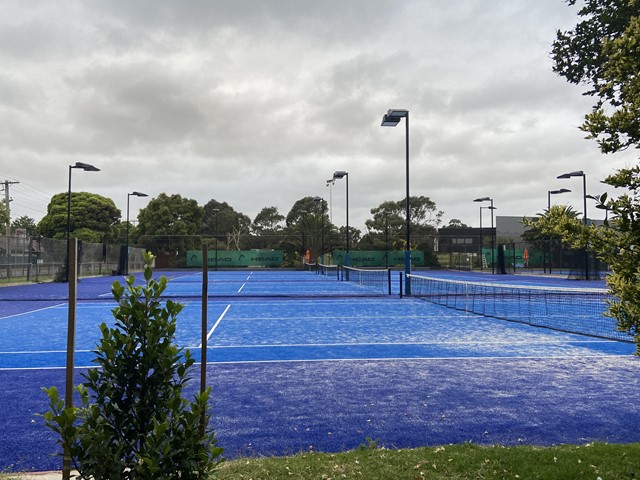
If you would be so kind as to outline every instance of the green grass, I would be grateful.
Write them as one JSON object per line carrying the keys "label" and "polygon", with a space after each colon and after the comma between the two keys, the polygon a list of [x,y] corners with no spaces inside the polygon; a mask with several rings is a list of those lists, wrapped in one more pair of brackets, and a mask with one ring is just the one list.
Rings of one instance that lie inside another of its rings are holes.
{"label": "green grass", "polygon": [[640,479],[640,444],[615,445],[598,443],[581,446],[568,445],[544,448],[526,446],[508,447],[485,447],[469,444],[402,450],[379,449],[372,443],[354,451],[333,454],[305,453],[289,457],[241,459],[223,463],[219,471],[219,477],[226,480],[331,479],[404,480],[430,479],[434,480],[469,479],[591,479],[595,480]]}
{"label": "green grass", "polygon": [[[497,446],[486,447],[473,444],[451,445],[428,448],[393,450],[378,448],[370,439],[368,444],[356,450],[334,454],[313,452],[284,457],[245,458],[222,463],[218,471],[218,478],[224,480],[247,480],[312,479],[327,480],[352,479],[375,480],[496,480],[516,479],[573,480],[580,479],[623,480],[640,479],[640,443],[626,444],[614,444],[594,443],[581,446],[567,445],[546,448],[526,446],[507,447]],[[20,474],[0,474],[0,480],[20,480]]]}

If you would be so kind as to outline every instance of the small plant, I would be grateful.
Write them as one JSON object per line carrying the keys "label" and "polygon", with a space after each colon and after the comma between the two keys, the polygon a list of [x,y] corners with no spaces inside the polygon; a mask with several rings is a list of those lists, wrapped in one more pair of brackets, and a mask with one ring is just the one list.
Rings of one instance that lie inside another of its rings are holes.
{"label": "small plant", "polygon": [[168,280],[163,276],[158,280],[152,279],[153,254],[145,253],[145,286],[134,286],[134,276],[126,277],[126,287],[115,280],[112,291],[118,306],[112,311],[116,321],[113,329],[101,324],[102,337],[95,351],[99,368],[90,369],[84,376],[87,384],[75,387],[81,399],[81,407],[66,408],[55,387],[44,389],[49,398],[50,410],[44,414],[46,425],[60,435],[59,444],[69,452],[72,465],[79,473],[78,478],[99,480],[142,479],[201,479],[213,474],[223,450],[216,446],[214,431],[200,432],[201,421],[209,422],[208,405],[210,388],[189,401],[182,397],[182,391],[189,378],[188,373],[194,362],[190,352],[177,347],[174,343],[177,316],[183,308],[181,304],[168,300],[163,304],[161,297]]}

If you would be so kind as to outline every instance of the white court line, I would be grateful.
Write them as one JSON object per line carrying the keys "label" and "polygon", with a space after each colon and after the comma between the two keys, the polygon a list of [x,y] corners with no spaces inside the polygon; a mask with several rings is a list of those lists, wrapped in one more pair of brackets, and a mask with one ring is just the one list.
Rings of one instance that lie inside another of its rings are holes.
{"label": "white court line", "polygon": [[250,273],[247,277],[246,279],[247,281],[250,280],[251,277],[254,272],[250,272]]}
{"label": "white court line", "polygon": [[0,317],[0,320],[2,320],[16,317],[26,315],[37,312],[44,311],[49,309],[63,307],[69,305],[66,303],[60,303],[62,304],[58,304],[33,310],[28,310],[30,311],[10,315],[2,317]]}
{"label": "white court line", "polygon": [[346,358],[312,359],[290,359],[262,360],[208,361],[210,364],[223,365],[262,364],[310,363],[335,362],[355,363],[360,362],[429,362],[433,361],[442,362],[448,362],[469,361],[478,360],[482,362],[503,361],[507,362],[536,360],[536,361],[555,360],[572,360],[591,359],[595,360],[606,359],[614,359],[619,360],[628,357],[634,359],[629,355],[599,355],[595,356],[550,356],[546,357],[536,356],[514,357],[516,356],[494,357],[391,357],[378,357]]}
{"label": "white court line", "polygon": [[[66,350],[36,350],[32,351],[0,351],[0,355],[20,355],[41,354],[48,354],[59,353],[63,354],[66,353]],[[74,350],[75,353],[90,353],[94,350]]]}
{"label": "white court line", "polygon": [[[565,356],[559,355],[557,356],[534,356],[516,357],[512,356],[498,357],[396,357],[345,358],[325,359],[294,359],[260,360],[216,361],[209,360],[209,364],[224,365],[296,363],[320,363],[325,362],[329,363],[340,362],[350,363],[365,362],[420,362],[424,363],[433,362],[448,362],[471,361],[478,360],[481,362],[506,362],[536,360],[536,361],[575,360],[587,359],[600,360],[606,360],[615,359],[619,361],[628,359],[636,363],[637,359],[631,355],[605,355]],[[0,371],[28,371],[51,370],[63,370],[67,367],[61,366],[54,366],[50,367],[0,367]],[[94,368],[101,368],[94,365],[86,366],[74,366],[74,370]],[[200,365],[200,362],[195,362],[196,365]]]}
{"label": "white court line", "polygon": [[[303,343],[297,344],[293,343],[275,344],[257,344],[235,345],[208,345],[208,348],[215,349],[248,349],[306,347],[312,348],[323,347],[350,347],[373,346],[394,346],[398,347],[407,346],[424,346],[428,347],[435,346],[467,346],[484,345],[499,346],[503,345],[544,347],[554,345],[573,347],[573,344],[607,343],[620,343],[614,340],[597,340],[578,341],[564,341],[560,340],[556,341],[540,342],[499,341],[491,342],[461,342],[451,341],[429,342],[364,342],[342,343]],[[188,348],[196,348],[194,347],[185,347]]]}
{"label": "white court line", "polygon": [[246,284],[247,283],[243,283],[242,285],[237,292],[238,293],[240,293]]}
{"label": "white court line", "polygon": [[[228,304],[224,311],[223,311],[210,331],[208,332],[207,339],[208,341],[211,336],[231,306],[231,304]],[[198,348],[202,348],[202,343],[201,343]]]}

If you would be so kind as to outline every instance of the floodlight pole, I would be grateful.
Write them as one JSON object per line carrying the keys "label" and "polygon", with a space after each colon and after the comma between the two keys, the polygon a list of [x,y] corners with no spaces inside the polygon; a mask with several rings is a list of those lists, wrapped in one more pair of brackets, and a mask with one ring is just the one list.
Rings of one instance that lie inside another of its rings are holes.
{"label": "floodlight pole", "polygon": [[324,265],[324,209],[325,211],[324,204],[324,199],[316,195],[313,200],[320,203],[321,219],[321,240],[320,259],[320,263]]}
{"label": "floodlight pole", "polygon": [[331,178],[331,179],[326,180],[326,186],[329,187],[330,191],[330,195],[329,210],[330,223],[332,224],[333,220],[332,219],[332,187],[335,183],[335,178]]}
{"label": "floodlight pole", "polygon": [[[586,181],[586,174],[582,171],[575,171],[567,173],[558,176],[557,179],[568,179],[568,178],[581,176],[583,180],[583,224],[586,228],[588,222],[587,217],[587,204]],[[588,252],[586,247],[584,252],[585,270],[585,279],[589,281],[589,261]]]}
{"label": "floodlight pole", "polygon": [[388,257],[389,251],[389,237],[388,212],[384,212],[385,224],[385,267],[388,268],[389,266],[389,261]]}
{"label": "floodlight pole", "polygon": [[[483,207],[491,210],[491,253],[492,273],[495,274],[495,259],[494,255],[495,243],[494,217],[493,211],[497,208],[493,204],[493,199],[489,197],[483,197],[481,198],[477,198],[472,201],[477,202],[481,202],[490,201],[490,207]],[[480,217],[482,217],[482,213],[480,213]]]}
{"label": "floodlight pole", "polygon": [[72,169],[81,169],[85,171],[99,171],[101,170],[92,165],[80,162],[76,162],[75,165],[69,165],[68,181],[67,214],[66,248],[67,253],[66,257],[65,274],[65,282],[69,282],[69,254],[70,240],[71,218],[70,214],[71,204],[71,189]]}
{"label": "floodlight pole", "polygon": [[216,240],[215,253],[215,271],[219,270],[218,269],[218,237],[217,239],[218,231],[218,216],[219,210],[220,209],[216,208],[212,210],[215,216],[214,225],[215,232],[214,230],[214,236]]}
{"label": "floodlight pole", "polygon": [[125,269],[125,275],[129,275],[129,234],[130,224],[129,217],[130,207],[129,209],[130,203],[130,196],[147,197],[148,195],[144,193],[135,191],[127,194],[127,209],[126,232],[126,246]]}
{"label": "floodlight pole", "polygon": [[483,270],[483,240],[482,219],[482,211],[484,207],[480,206],[479,209],[480,230],[480,269]]}
{"label": "floodlight pole", "polygon": [[548,193],[548,210],[550,210],[551,206],[551,195],[557,194],[561,194],[571,192],[571,190],[563,188],[562,189],[556,190],[549,190]]}
{"label": "floodlight pole", "polygon": [[333,175],[333,179],[337,179],[346,178],[346,252],[344,264],[346,266],[350,266],[350,246],[349,223],[349,185],[348,172],[344,171],[336,171]]}
{"label": "floodlight pole", "polygon": [[405,258],[405,296],[411,296],[411,284],[410,280],[411,266],[410,237],[410,212],[409,181],[410,177],[409,172],[409,111],[402,109],[390,109],[383,117],[381,126],[395,126],[400,122],[401,118],[405,118],[405,132],[406,154],[405,165],[406,173],[405,177],[406,189],[405,207],[406,215],[406,235]]}

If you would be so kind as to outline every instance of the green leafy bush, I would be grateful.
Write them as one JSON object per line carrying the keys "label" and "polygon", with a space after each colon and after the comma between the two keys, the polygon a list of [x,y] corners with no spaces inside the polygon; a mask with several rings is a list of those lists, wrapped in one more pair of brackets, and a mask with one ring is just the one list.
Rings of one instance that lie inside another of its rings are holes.
{"label": "green leafy bush", "polygon": [[160,297],[167,285],[167,278],[152,279],[151,263],[154,257],[145,253],[145,286],[134,286],[134,276],[126,277],[126,287],[115,281],[111,290],[119,305],[112,311],[116,321],[113,329],[101,324],[102,337],[95,351],[99,368],[90,369],[84,376],[86,384],[75,387],[81,398],[81,407],[66,408],[55,387],[44,389],[49,397],[50,409],[44,416],[46,425],[60,435],[59,444],[69,452],[72,465],[79,473],[79,478],[108,479],[201,479],[213,475],[223,449],[217,447],[214,432],[201,430],[202,422],[209,423],[208,402],[210,388],[189,401],[181,396],[194,360],[189,351],[179,348],[173,343],[177,316],[183,308],[181,304],[168,300],[164,304]]}

